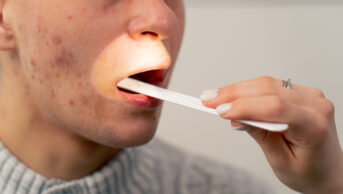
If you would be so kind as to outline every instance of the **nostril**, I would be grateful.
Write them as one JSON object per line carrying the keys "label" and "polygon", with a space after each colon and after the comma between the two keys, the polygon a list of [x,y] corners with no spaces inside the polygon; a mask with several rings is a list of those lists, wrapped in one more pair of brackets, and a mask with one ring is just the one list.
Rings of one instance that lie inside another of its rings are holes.
{"label": "nostril", "polygon": [[149,36],[158,37],[158,34],[154,32],[149,31],[145,31],[140,34],[145,36],[148,35]]}

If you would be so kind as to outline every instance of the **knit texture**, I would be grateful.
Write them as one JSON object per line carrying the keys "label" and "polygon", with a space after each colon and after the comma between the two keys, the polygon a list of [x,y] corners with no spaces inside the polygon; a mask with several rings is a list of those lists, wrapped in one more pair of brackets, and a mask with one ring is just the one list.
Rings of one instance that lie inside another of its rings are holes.
{"label": "knit texture", "polygon": [[177,149],[159,140],[155,140],[148,144],[140,147],[126,149],[100,170],[90,175],[80,179],[71,181],[66,181],[54,179],[47,179],[28,168],[22,163],[0,142],[0,193],[3,194],[262,194],[273,193],[264,184],[253,178],[248,174],[239,170],[220,164],[216,163],[200,157],[191,155]]}

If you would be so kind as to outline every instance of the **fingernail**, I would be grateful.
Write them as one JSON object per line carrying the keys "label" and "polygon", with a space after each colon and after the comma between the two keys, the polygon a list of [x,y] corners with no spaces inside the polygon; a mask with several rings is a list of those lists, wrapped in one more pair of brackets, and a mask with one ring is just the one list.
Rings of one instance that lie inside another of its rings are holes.
{"label": "fingernail", "polygon": [[240,131],[248,131],[252,128],[250,126],[244,125],[243,126],[235,127],[231,127],[235,130]]}
{"label": "fingernail", "polygon": [[202,100],[207,101],[214,100],[218,95],[218,90],[216,89],[212,89],[214,90],[207,90],[202,93],[200,97]]}
{"label": "fingernail", "polygon": [[221,115],[222,114],[226,113],[230,111],[232,106],[231,103],[226,103],[228,104],[223,104],[218,106],[216,109],[217,113]]}

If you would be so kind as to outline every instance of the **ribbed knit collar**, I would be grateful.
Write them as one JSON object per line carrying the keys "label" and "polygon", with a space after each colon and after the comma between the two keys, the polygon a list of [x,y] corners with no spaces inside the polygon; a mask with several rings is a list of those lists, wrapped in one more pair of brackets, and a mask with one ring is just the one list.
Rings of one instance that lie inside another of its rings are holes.
{"label": "ribbed knit collar", "polygon": [[114,159],[100,170],[92,174],[81,179],[70,181],[65,181],[54,179],[47,179],[27,167],[22,163],[0,142],[0,193],[7,194],[17,193],[24,194],[60,194],[71,193],[75,194],[122,193],[136,193],[135,191],[151,190],[151,186],[155,183],[149,181],[152,175],[150,174],[155,165],[149,157],[149,150],[145,153],[141,153],[143,149],[138,148],[134,149],[130,148],[123,151]]}

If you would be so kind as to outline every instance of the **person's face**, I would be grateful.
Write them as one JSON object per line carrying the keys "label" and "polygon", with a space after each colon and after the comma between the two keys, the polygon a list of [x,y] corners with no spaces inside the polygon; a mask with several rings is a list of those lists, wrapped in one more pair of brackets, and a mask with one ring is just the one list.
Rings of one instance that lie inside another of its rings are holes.
{"label": "person's face", "polygon": [[40,113],[47,119],[60,126],[101,144],[117,147],[135,146],[149,141],[155,132],[161,107],[159,102],[144,95],[131,94],[117,89],[116,83],[125,78],[138,73],[150,71],[141,75],[141,79],[154,84],[166,87],[171,73],[172,65],[175,61],[179,50],[182,38],[184,25],[184,9],[182,0],[54,0],[11,0],[4,9],[4,17],[13,29],[16,39],[21,67],[24,73],[30,100],[34,102]]}

